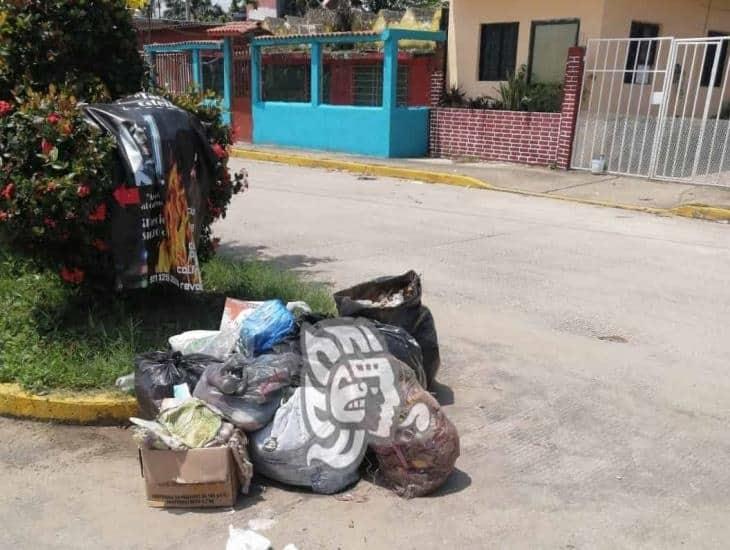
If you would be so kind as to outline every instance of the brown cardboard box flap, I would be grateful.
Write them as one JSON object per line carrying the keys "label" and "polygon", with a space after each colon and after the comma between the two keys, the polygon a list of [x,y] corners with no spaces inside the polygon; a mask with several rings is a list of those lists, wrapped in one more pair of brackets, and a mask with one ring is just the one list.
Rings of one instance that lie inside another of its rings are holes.
{"label": "brown cardboard box flap", "polygon": [[172,483],[177,484],[193,484],[225,482],[229,480],[231,469],[231,457],[229,447],[218,447],[214,448],[194,449],[184,451],[174,451],[142,449],[143,474],[148,484],[163,485]]}

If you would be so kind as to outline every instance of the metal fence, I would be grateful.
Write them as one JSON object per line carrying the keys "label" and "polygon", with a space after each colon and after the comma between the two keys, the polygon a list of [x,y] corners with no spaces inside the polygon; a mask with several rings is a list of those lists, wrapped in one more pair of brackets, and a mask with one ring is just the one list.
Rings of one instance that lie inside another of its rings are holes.
{"label": "metal fence", "polygon": [[172,53],[159,53],[154,56],[154,68],[155,80],[158,85],[174,93],[181,93],[187,91],[191,87],[193,83],[191,59],[189,52],[174,52]]}
{"label": "metal fence", "polygon": [[730,169],[727,157],[728,121],[730,110],[727,106],[727,52],[729,37],[709,37],[694,39],[654,38],[628,39],[595,39],[588,42],[582,95],[579,110],[572,166],[579,169],[591,169],[595,163],[610,173],[724,186],[730,186]]}

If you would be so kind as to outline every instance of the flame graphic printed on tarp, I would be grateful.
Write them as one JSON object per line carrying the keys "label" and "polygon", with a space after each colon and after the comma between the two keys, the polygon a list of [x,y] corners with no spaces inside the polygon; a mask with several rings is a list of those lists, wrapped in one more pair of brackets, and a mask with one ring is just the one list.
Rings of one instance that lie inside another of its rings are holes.
{"label": "flame graphic printed on tarp", "polygon": [[163,98],[146,94],[137,94],[113,103],[85,106],[85,112],[90,121],[105,129],[117,140],[120,156],[120,186],[115,192],[111,210],[112,232],[112,248],[116,271],[117,288],[144,288],[151,284],[168,283],[189,291],[200,291],[203,287],[197,252],[197,243],[210,189],[214,181],[216,159],[200,122],[187,112]]}

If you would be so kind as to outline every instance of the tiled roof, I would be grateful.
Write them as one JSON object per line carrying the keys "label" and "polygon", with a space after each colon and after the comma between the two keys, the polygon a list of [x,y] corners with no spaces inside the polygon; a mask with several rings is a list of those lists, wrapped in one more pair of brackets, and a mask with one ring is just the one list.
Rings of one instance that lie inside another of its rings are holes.
{"label": "tiled roof", "polygon": [[216,45],[220,44],[220,41],[214,40],[191,40],[189,41],[184,41],[168,43],[155,43],[144,45],[146,46],[153,47],[157,46],[173,48],[176,46],[207,45]]}
{"label": "tiled roof", "polygon": [[219,37],[226,36],[237,36],[260,30],[260,21],[234,21],[218,26],[210,28],[206,30],[207,34]]}
{"label": "tiled roof", "polygon": [[146,17],[134,16],[133,19],[133,26],[139,31],[145,31],[151,28],[152,30],[169,29],[181,29],[193,27],[211,27],[215,25],[215,23],[195,21],[178,20],[172,19],[153,18],[148,20]]}
{"label": "tiled roof", "polygon": [[353,32],[335,32],[303,34],[287,34],[257,37],[257,42],[264,41],[275,41],[278,39],[283,39],[318,38],[322,38],[346,36],[373,37],[378,37],[382,33],[373,31],[355,31]]}

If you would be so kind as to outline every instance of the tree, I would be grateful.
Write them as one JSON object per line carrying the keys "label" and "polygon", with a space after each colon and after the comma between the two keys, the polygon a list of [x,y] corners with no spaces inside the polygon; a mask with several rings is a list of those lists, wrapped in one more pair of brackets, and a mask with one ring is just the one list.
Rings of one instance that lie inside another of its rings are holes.
{"label": "tree", "polygon": [[444,0],[330,0],[326,2],[322,0],[286,0],[284,12],[291,15],[303,16],[309,9],[320,7],[324,5],[328,8],[344,11],[348,8],[362,9],[374,13],[378,13],[381,9],[396,10],[404,10],[410,7],[438,7],[444,4]]}
{"label": "tree", "polygon": [[0,0],[0,99],[11,99],[13,90],[22,95],[24,89],[47,90],[50,84],[68,85],[77,97],[94,100],[105,96],[118,97],[140,90],[143,73],[143,64],[137,49],[136,35],[132,25],[131,14],[124,0],[36,0],[32,2],[17,0]]}
{"label": "tree", "polygon": [[[190,19],[198,21],[221,21],[225,19],[226,15],[222,8],[219,5],[213,4],[211,0],[188,0],[189,14]],[[186,19],[186,0],[167,0],[165,3],[166,8],[164,12],[165,17],[173,19]]]}

